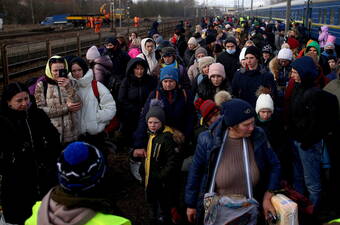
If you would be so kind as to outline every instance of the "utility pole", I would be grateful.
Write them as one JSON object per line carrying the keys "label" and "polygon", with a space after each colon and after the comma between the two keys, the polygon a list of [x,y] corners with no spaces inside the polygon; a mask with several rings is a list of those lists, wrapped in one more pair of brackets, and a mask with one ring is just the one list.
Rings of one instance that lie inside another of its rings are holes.
{"label": "utility pole", "polygon": [[115,26],[115,20],[114,5],[114,0],[111,0],[110,4],[110,8],[111,22],[111,32],[116,33]]}
{"label": "utility pole", "polygon": [[291,7],[291,0],[287,0],[286,16],[286,22],[285,31],[285,35],[287,35],[289,28],[290,23]]}
{"label": "utility pole", "polygon": [[251,0],[251,16],[253,16],[253,0]]}
{"label": "utility pole", "polygon": [[31,15],[32,19],[32,24],[35,24],[34,7],[33,6],[33,0],[30,0]]}

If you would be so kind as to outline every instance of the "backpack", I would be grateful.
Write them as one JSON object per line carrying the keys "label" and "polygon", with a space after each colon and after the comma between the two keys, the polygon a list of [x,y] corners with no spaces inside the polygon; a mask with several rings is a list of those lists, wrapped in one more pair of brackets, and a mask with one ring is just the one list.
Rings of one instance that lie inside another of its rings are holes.
{"label": "backpack", "polygon": [[[113,132],[111,131],[117,130],[120,126],[119,120],[118,120],[117,116],[114,116],[111,120],[109,124],[105,127],[105,132],[108,133]],[[92,80],[91,84],[94,95],[96,98],[97,99],[99,108],[101,109],[100,102],[100,97],[98,89],[97,81],[96,80]]]}
{"label": "backpack", "polygon": [[41,77],[36,77],[28,79],[25,83],[25,86],[28,88],[30,95],[34,96],[36,87],[39,82],[42,81],[44,90],[44,95],[46,98],[47,90],[47,85],[48,87],[47,82],[45,76],[39,76]]}

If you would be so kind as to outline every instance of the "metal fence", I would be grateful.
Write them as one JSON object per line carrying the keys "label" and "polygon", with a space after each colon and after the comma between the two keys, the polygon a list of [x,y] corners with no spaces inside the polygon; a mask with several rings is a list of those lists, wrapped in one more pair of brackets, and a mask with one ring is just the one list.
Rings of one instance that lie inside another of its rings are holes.
{"label": "metal fence", "polygon": [[[70,55],[85,56],[87,49],[94,45],[100,46],[106,38],[114,35],[110,32],[103,32],[96,34],[86,35],[82,35],[78,32],[76,36],[71,38],[66,38],[54,40],[50,40],[17,44],[1,45],[1,51],[2,73],[0,73],[0,79],[3,83],[3,85],[7,85],[10,79],[27,75],[34,72],[42,70],[45,67],[47,59],[54,55],[59,55],[63,56]],[[159,31],[164,37],[174,32],[176,24],[178,24],[178,19],[161,23],[158,28]],[[133,28],[129,27],[121,29],[119,32],[127,36],[129,32],[135,31],[142,37],[146,37],[149,26],[145,27],[141,27]],[[193,18],[188,22],[194,23]]]}

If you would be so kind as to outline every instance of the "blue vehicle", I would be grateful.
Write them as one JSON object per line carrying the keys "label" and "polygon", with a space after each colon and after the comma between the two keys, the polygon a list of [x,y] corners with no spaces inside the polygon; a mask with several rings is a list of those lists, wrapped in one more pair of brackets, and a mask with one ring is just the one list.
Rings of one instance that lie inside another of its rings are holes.
{"label": "blue vehicle", "polygon": [[70,14],[57,14],[59,15],[55,15],[48,17],[47,17],[39,24],[44,25],[60,25],[58,24],[66,25],[68,23],[67,18]]}
{"label": "blue vehicle", "polygon": [[[319,30],[321,26],[325,25],[329,27],[329,31],[332,35],[336,36],[336,45],[340,46],[340,0],[313,0],[307,5],[308,1],[301,0],[291,1],[291,20],[298,22],[304,25],[309,31],[310,35],[313,39],[317,39],[319,34]],[[282,2],[284,3],[280,3],[257,8],[253,10],[253,14],[255,17],[273,20],[285,21],[286,11],[286,2]],[[247,11],[246,14],[249,15],[251,11]]]}

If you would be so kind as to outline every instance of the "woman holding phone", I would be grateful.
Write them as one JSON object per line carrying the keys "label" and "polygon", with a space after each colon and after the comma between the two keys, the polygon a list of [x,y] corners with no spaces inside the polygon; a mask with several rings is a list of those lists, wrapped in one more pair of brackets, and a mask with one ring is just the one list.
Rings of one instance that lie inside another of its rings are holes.
{"label": "woman holding phone", "polygon": [[77,93],[77,83],[67,78],[67,62],[62,56],[53,56],[48,61],[45,70],[45,80],[39,81],[36,87],[35,94],[36,102],[38,107],[44,110],[49,117],[61,136],[61,143],[66,144],[76,140],[78,136],[78,132],[75,125],[75,117],[73,113],[81,109],[81,101]]}

